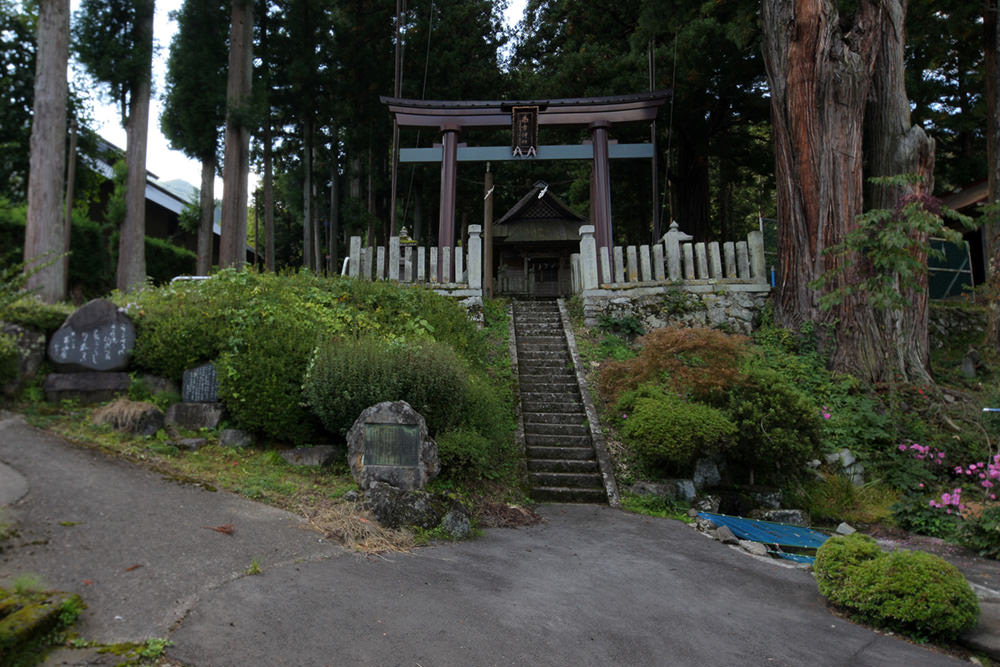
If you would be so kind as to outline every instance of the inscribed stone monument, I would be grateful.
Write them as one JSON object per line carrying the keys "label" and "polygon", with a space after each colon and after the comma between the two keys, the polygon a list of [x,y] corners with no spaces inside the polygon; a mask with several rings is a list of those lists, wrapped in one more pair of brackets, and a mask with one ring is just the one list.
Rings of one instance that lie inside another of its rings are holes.
{"label": "inscribed stone monument", "polygon": [[218,386],[216,369],[213,363],[207,363],[184,371],[182,383],[182,398],[183,402],[213,403],[218,401]]}
{"label": "inscribed stone monument", "polygon": [[128,316],[107,299],[95,299],[76,310],[53,335],[48,346],[49,357],[60,371],[119,371],[127,368],[135,343],[136,334],[134,326]]}
{"label": "inscribed stone monument", "polygon": [[382,481],[400,489],[409,490],[422,488],[438,474],[440,468],[436,444],[429,436],[425,419],[404,401],[380,403],[363,411],[347,434],[349,464],[353,475],[362,490],[367,490],[374,481]]}

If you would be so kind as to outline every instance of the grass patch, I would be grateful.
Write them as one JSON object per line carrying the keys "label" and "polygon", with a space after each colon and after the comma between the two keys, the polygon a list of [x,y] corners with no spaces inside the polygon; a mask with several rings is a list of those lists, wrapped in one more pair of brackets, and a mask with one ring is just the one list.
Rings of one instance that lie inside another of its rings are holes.
{"label": "grass patch", "polygon": [[877,481],[863,486],[856,486],[845,476],[837,474],[827,474],[820,480],[805,483],[786,493],[788,500],[808,512],[813,522],[819,525],[833,525],[843,521],[855,525],[870,525],[882,523],[892,523],[893,512],[892,507],[899,499],[901,494],[896,490]]}
{"label": "grass patch", "polygon": [[627,511],[638,514],[682,521],[686,523],[693,523],[693,519],[687,515],[687,510],[691,507],[688,503],[667,498],[648,495],[640,495],[624,492],[621,496],[621,507]]}

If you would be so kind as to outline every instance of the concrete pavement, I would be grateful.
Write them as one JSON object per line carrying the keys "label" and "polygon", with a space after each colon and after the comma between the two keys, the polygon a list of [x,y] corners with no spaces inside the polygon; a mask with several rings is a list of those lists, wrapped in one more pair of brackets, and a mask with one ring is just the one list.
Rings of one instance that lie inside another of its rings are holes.
{"label": "concrete pavement", "polygon": [[[165,480],[155,473],[72,446],[9,415],[0,417],[0,460],[28,480],[29,491],[5,510],[18,523],[20,534],[0,552],[0,581],[25,572],[37,573],[52,587],[79,593],[89,605],[76,626],[82,637],[105,642],[167,637],[174,642],[167,656],[189,665],[727,665],[957,665],[952,657],[850,624],[828,611],[809,573],[744,555],[705,538],[683,524],[587,505],[541,506],[544,524],[515,530],[490,529],[478,540],[417,549],[413,553],[366,557],[327,542],[290,514],[231,495]],[[235,533],[228,536],[205,528],[232,522]],[[261,575],[243,574],[254,558],[261,564]]]}

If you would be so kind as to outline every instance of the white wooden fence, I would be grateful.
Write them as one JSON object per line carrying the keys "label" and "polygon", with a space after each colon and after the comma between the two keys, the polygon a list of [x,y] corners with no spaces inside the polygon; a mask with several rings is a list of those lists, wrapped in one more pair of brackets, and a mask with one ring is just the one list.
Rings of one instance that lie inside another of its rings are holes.
{"label": "white wooden fence", "polygon": [[390,237],[388,247],[382,246],[362,248],[361,236],[351,236],[347,272],[349,276],[366,280],[387,280],[430,287],[436,291],[458,297],[482,296],[482,249],[481,226],[472,224],[468,228],[468,247],[426,247],[408,243],[401,243],[400,237]]}

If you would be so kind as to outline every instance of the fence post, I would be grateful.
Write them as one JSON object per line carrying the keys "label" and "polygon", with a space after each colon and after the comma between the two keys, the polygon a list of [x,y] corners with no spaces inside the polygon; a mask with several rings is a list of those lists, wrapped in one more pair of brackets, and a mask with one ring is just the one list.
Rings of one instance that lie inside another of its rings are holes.
{"label": "fence post", "polygon": [[350,277],[355,278],[359,277],[361,272],[361,240],[360,236],[353,236],[350,238],[349,261],[348,273]]}
{"label": "fence post", "polygon": [[469,225],[468,230],[468,284],[470,289],[481,289],[483,282],[483,257],[481,231],[481,225]]}
{"label": "fence post", "polygon": [[581,287],[583,290],[592,289],[596,289],[598,285],[598,270],[596,242],[594,238],[595,227],[592,225],[582,225],[578,231],[581,235],[580,248],[580,270]]}
{"label": "fence post", "polygon": [[748,248],[750,257],[751,277],[760,283],[768,283],[765,259],[763,233],[757,229],[748,233]]}
{"label": "fence post", "polygon": [[400,277],[399,273],[400,261],[400,239],[397,235],[389,238],[388,259],[389,264],[388,269],[388,279],[392,281],[399,281]]}

